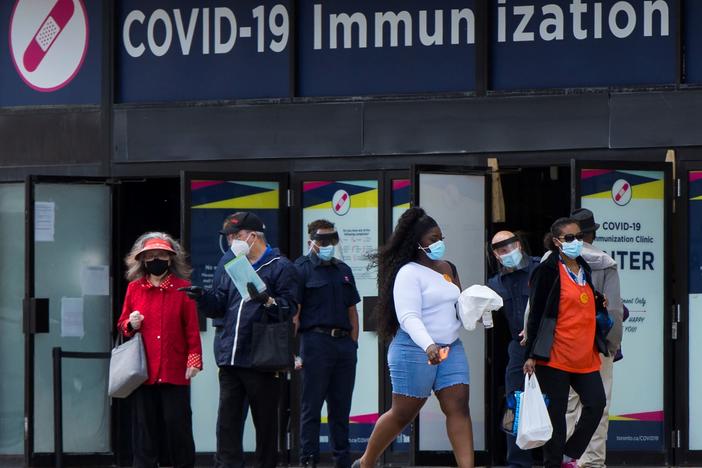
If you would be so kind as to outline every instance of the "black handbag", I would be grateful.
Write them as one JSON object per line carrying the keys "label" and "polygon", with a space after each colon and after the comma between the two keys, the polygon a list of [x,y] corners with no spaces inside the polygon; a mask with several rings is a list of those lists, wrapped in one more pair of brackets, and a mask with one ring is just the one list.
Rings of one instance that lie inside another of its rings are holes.
{"label": "black handbag", "polygon": [[281,308],[279,306],[277,321],[273,322],[269,321],[269,314],[265,310],[262,320],[253,324],[252,349],[252,368],[263,371],[288,371],[294,367],[294,326],[291,317],[286,319]]}

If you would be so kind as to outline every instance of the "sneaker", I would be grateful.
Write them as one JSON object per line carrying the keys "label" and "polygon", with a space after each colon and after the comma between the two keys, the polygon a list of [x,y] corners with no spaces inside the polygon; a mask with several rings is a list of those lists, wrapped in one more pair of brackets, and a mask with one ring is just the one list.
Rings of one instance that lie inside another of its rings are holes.
{"label": "sneaker", "polygon": [[361,463],[359,458],[352,463],[351,468],[361,468]]}
{"label": "sneaker", "polygon": [[561,464],[561,468],[578,468],[577,461],[575,460],[567,462],[562,462]]}

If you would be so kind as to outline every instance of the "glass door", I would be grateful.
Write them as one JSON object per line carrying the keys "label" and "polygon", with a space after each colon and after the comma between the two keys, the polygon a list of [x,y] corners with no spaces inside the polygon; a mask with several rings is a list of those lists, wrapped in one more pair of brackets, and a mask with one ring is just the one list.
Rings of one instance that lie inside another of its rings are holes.
{"label": "glass door", "polygon": [[616,465],[618,460],[628,463],[665,463],[668,459],[667,447],[670,447],[672,423],[672,369],[668,363],[672,362],[672,343],[670,277],[672,258],[670,254],[670,216],[672,212],[671,167],[665,163],[588,162],[577,162],[573,166],[573,206],[588,208],[593,212],[596,222],[600,224],[594,246],[607,252],[618,264],[622,300],[629,312],[629,318],[623,323],[622,358],[614,364],[607,444],[608,463]]}
{"label": "glass door", "polygon": [[24,340],[22,330],[22,307],[24,283],[24,271],[21,267],[24,263],[25,231],[25,185],[21,183],[0,184],[0,236],[4,240],[0,245],[0,319],[0,355],[13,357],[0,361],[0,375],[6,376],[0,380],[0,456],[19,456],[24,454]]}
{"label": "glass door", "polygon": [[[186,250],[190,254],[193,270],[192,283],[207,288],[212,288],[215,268],[222,256],[229,248],[225,238],[219,234],[225,217],[239,211],[250,211],[258,215],[265,223],[267,241],[274,247],[279,247],[284,255],[289,256],[287,231],[288,191],[287,174],[196,173],[184,172],[181,177],[183,223],[181,237]],[[201,334],[204,370],[192,383],[191,404],[193,415],[193,429],[197,453],[214,453],[216,449],[216,426],[219,390],[217,367],[212,349],[216,327],[224,325],[221,320],[213,319],[210,325],[201,317]],[[244,451],[252,453],[255,449],[255,432],[250,414],[245,424],[244,440]],[[289,406],[288,402],[282,402],[286,410]]]}
{"label": "glass door", "polygon": [[[27,328],[25,338],[29,356],[25,376],[29,399],[26,406],[27,428],[26,453],[30,463],[35,463],[54,452],[52,348],[59,347],[64,351],[109,353],[112,344],[113,312],[111,270],[112,208],[111,189],[103,180],[42,177],[31,177],[27,182],[26,214],[26,304],[33,304],[37,298],[48,300],[48,321],[42,320],[41,307],[36,307],[37,317],[30,316],[32,307],[25,307],[25,319],[27,323],[45,324],[37,329]],[[91,453],[96,463],[109,463],[111,448],[111,425],[110,402],[107,394],[108,360],[64,359],[62,377],[62,405],[64,414],[63,451],[67,454],[85,456]],[[67,456],[66,463],[71,464],[71,456]]]}
{"label": "glass door", "polygon": [[[486,171],[461,167],[415,166],[412,172],[413,194],[414,205],[423,207],[440,225],[447,242],[447,257],[456,265],[462,285],[466,287],[473,284],[486,284],[485,252],[488,206],[490,189]],[[487,464],[489,444],[486,438],[488,423],[485,410],[491,397],[486,391],[487,334],[481,326],[470,332],[461,327],[461,337],[470,365],[470,409],[473,426],[476,464]],[[455,463],[445,428],[445,418],[439,407],[438,401],[433,395],[421,410],[415,432],[415,464]]]}

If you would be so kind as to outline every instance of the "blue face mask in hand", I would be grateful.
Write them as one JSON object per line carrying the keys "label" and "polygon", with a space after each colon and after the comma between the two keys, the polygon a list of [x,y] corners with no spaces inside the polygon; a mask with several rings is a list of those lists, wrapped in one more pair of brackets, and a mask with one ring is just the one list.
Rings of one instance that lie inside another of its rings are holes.
{"label": "blue face mask in hand", "polygon": [[500,256],[500,261],[504,267],[510,269],[514,269],[518,267],[521,262],[523,258],[523,254],[519,248],[515,248],[515,249],[508,253]]}
{"label": "blue face mask in hand", "polygon": [[323,261],[328,261],[332,259],[335,247],[331,245],[329,246],[319,246],[318,249],[317,256]]}
{"label": "blue face mask in hand", "polygon": [[426,247],[426,248],[419,245],[419,249],[424,251],[428,257],[432,260],[439,260],[444,257],[445,251],[445,245],[443,240],[439,240]]}
{"label": "blue face mask in hand", "polygon": [[572,259],[577,258],[581,254],[583,246],[583,241],[577,239],[570,242],[562,242],[561,247],[561,251],[568,257]]}

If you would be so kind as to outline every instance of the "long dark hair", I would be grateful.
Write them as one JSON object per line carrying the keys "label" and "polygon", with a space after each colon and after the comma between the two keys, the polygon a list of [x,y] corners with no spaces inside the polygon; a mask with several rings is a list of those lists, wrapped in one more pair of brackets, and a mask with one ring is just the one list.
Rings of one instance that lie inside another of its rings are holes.
{"label": "long dark hair", "polygon": [[571,224],[575,224],[579,226],[579,222],[573,218],[567,217],[563,217],[556,220],[551,226],[549,232],[545,235],[544,240],[544,247],[548,250],[550,250],[557,253],[559,250],[553,241],[554,236],[556,238],[561,236],[563,231],[562,231],[564,227]]}
{"label": "long dark hair", "polygon": [[421,238],[428,230],[437,225],[435,221],[420,207],[412,207],[405,211],[401,216],[389,240],[371,258],[371,266],[378,266],[378,291],[379,297],[373,312],[377,322],[378,333],[382,339],[389,340],[394,336],[399,327],[394,304],[393,289],[396,276],[400,268],[406,264],[417,259],[419,255],[418,246]]}

